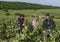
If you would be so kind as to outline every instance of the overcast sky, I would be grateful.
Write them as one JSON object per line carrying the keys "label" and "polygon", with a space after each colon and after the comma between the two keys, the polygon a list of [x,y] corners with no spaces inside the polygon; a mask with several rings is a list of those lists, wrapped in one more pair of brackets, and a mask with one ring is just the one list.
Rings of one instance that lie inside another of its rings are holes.
{"label": "overcast sky", "polygon": [[46,5],[51,5],[56,6],[60,6],[60,0],[0,0],[1,1],[15,1],[22,2],[33,3]]}

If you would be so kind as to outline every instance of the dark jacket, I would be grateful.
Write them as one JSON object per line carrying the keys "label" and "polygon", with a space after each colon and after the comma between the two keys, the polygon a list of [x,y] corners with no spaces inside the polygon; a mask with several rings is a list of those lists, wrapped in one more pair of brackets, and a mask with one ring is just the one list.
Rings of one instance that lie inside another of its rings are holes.
{"label": "dark jacket", "polygon": [[43,23],[43,28],[47,28],[48,30],[48,28],[53,29],[55,29],[56,26],[54,20],[50,19],[50,20],[45,19]]}

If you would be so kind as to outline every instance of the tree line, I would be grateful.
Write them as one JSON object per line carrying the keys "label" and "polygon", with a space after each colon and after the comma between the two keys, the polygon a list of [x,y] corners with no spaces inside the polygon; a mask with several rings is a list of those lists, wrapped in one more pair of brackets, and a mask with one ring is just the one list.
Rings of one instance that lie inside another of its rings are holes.
{"label": "tree line", "polygon": [[0,1],[0,9],[11,9],[15,10],[28,9],[35,9],[33,10],[40,9],[53,9],[60,8],[60,7],[52,6],[44,5],[38,4],[34,4],[22,2],[6,2]]}

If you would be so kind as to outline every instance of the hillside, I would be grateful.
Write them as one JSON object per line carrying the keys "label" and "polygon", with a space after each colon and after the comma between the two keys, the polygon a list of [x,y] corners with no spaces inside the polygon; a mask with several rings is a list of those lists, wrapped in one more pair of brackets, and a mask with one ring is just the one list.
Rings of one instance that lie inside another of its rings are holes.
{"label": "hillside", "polygon": [[44,5],[38,4],[34,4],[22,2],[4,2],[0,1],[0,9],[14,9],[12,10],[16,9],[14,10],[26,9],[53,9],[60,8],[60,7],[52,6]]}

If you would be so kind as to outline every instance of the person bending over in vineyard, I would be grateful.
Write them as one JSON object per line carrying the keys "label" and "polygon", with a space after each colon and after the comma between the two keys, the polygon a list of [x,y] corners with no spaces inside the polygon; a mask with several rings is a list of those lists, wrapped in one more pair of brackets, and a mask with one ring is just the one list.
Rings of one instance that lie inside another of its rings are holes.
{"label": "person bending over in vineyard", "polygon": [[18,19],[18,24],[20,27],[20,31],[18,32],[22,32],[22,30],[24,26],[24,15],[21,15]]}
{"label": "person bending over in vineyard", "polygon": [[35,16],[34,20],[32,22],[32,28],[31,26],[32,30],[33,30],[35,27],[36,29],[39,23],[39,17],[37,16]]}
{"label": "person bending over in vineyard", "polygon": [[[49,38],[51,38],[50,33],[53,33],[55,29],[56,26],[54,21],[51,17],[49,13],[47,15],[46,13],[45,19],[43,23],[43,28],[46,32],[47,30],[47,38],[51,39]],[[49,31],[50,31],[50,32],[49,33]]]}

